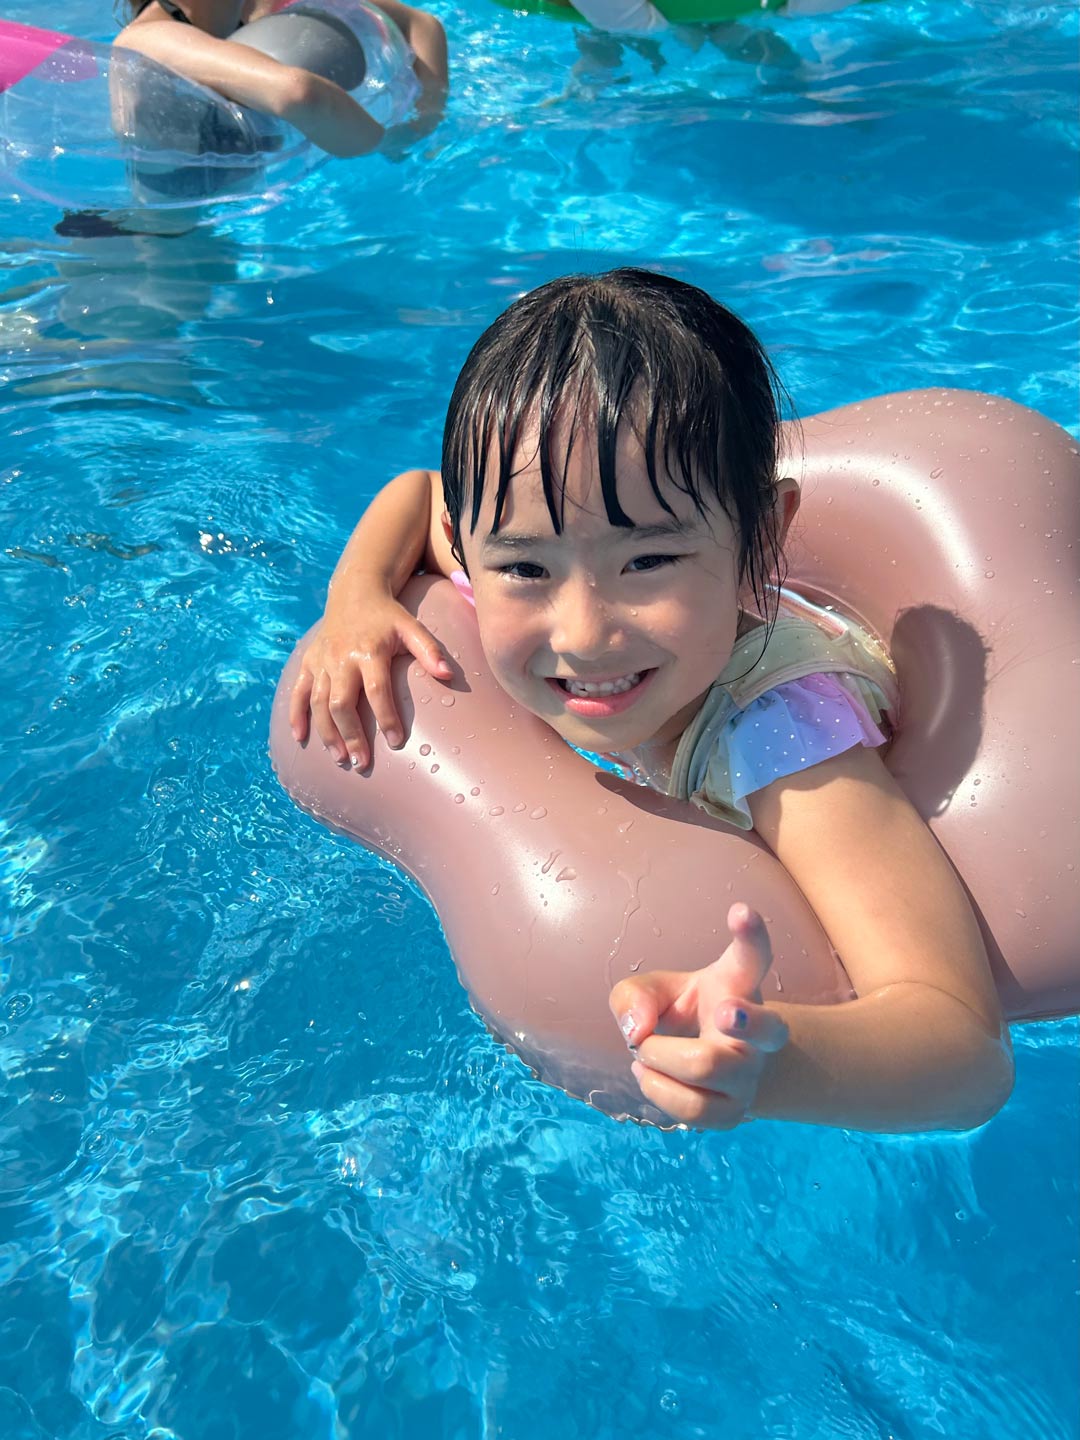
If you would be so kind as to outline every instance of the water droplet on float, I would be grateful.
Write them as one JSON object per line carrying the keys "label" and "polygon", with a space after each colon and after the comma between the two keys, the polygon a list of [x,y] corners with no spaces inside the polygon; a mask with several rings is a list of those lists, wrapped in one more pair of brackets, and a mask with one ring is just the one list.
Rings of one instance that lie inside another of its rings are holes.
{"label": "water droplet on float", "polygon": [[1018,908],[1013,912],[1020,918],[1026,918],[1026,911]]}
{"label": "water droplet on float", "polygon": [[990,579],[995,577],[995,571],[991,570],[986,570],[988,571],[984,571],[984,578]]}
{"label": "water droplet on float", "polygon": [[431,745],[426,743],[419,746],[419,752],[421,756],[428,756],[431,752]]}
{"label": "water droplet on float", "polygon": [[460,804],[464,803],[465,797],[463,793],[459,793],[454,795],[454,804]]}
{"label": "water droplet on float", "polygon": [[571,881],[577,878],[577,872],[571,867],[566,867],[559,871],[555,878],[556,883],[567,882]]}
{"label": "water droplet on float", "polygon": [[472,787],[470,791],[470,795],[474,797],[479,795],[481,792],[479,787]]}
{"label": "water droplet on float", "polygon": [[492,896],[498,895],[501,887],[497,881],[491,888],[490,892]]}
{"label": "water droplet on float", "polygon": [[504,807],[496,805],[490,808],[488,812],[490,816],[495,817],[501,816],[504,812]]}
{"label": "water droplet on float", "polygon": [[522,813],[526,808],[525,802],[517,802],[512,808],[512,813]]}
{"label": "water droplet on float", "polygon": [[434,763],[430,768],[430,774],[435,774],[439,772],[440,767],[438,763]]}
{"label": "water droplet on float", "polygon": [[546,807],[539,806],[530,811],[530,819],[538,820],[546,817],[547,813]]}
{"label": "water droplet on float", "polygon": [[443,695],[441,698],[441,704],[445,707],[449,708],[455,706],[455,697],[452,695]]}
{"label": "water droplet on float", "polygon": [[944,467],[938,467],[930,471],[930,479],[938,479],[944,474]]}
{"label": "water droplet on float", "polygon": [[874,478],[871,483],[874,488],[880,486],[881,482],[879,478]]}
{"label": "water droplet on float", "polygon": [[421,696],[420,697],[420,704],[426,704],[430,703],[431,696],[426,694]]}
{"label": "water droplet on float", "polygon": [[617,832],[620,834],[627,834],[634,824],[634,820],[633,819],[620,823],[617,827]]}

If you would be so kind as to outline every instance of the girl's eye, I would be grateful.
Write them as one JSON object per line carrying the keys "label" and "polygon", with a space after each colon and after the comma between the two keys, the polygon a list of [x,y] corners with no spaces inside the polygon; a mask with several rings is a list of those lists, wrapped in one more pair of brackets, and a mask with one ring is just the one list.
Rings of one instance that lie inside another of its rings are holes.
{"label": "girl's eye", "polygon": [[544,578],[545,572],[543,567],[533,562],[520,561],[501,567],[498,573],[512,580],[525,581],[536,580]]}
{"label": "girl's eye", "polygon": [[627,569],[633,573],[645,573],[678,563],[683,557],[678,555],[666,554],[651,554],[634,557],[628,564]]}

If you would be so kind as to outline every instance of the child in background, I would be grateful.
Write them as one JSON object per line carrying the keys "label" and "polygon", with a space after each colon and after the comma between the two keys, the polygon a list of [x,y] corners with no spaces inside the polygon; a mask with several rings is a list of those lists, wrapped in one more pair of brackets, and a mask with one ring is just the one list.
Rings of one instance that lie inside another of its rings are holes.
{"label": "child in background", "polygon": [[616,756],[644,782],[761,836],[803,892],[845,965],[858,999],[834,1007],[762,1003],[758,986],[770,960],[765,923],[744,904],[728,909],[732,945],[702,972],[655,972],[621,981],[610,998],[644,1096],[682,1124],[727,1128],[752,1115],[874,1129],[961,1128],[984,1122],[1008,1097],[1013,1072],[995,989],[975,916],[948,861],[881,761],[896,689],[889,661],[866,632],[797,599],[781,604],[782,546],[798,507],[797,485],[779,471],[780,427],[775,376],[755,336],[703,291],[661,275],[624,270],[554,281],[521,298],[480,337],[458,379],[446,419],[442,475],[414,469],[391,481],[362,518],[332,579],[324,620],[304,657],[290,712],[296,740],[306,740],[310,721],[337,759],[362,771],[371,759],[357,707],[366,701],[390,746],[404,741],[388,681],[391,658],[409,652],[436,678],[451,674],[437,641],[395,598],[417,566],[451,576],[474,605],[485,655],[502,688],[577,748]]}
{"label": "child in background", "polygon": [[[129,20],[114,44],[141,53],[240,104],[286,120],[322,149],[336,156],[359,156],[379,149],[386,135],[383,129],[354,98],[331,81],[226,41],[240,26],[275,12],[274,0],[128,0]],[[423,89],[418,109],[429,130],[440,114],[448,82],[447,46],[444,30],[436,17],[395,0],[368,0],[395,23],[415,56],[413,68]]]}

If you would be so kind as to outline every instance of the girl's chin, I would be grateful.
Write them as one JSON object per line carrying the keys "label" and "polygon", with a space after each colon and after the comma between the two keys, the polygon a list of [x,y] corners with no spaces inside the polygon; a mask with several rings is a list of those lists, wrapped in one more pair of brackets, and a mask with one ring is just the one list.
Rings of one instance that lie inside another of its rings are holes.
{"label": "girl's chin", "polygon": [[653,737],[649,730],[642,730],[627,717],[619,717],[619,722],[586,719],[564,711],[557,716],[545,715],[540,717],[560,734],[565,741],[576,748],[599,754],[629,754],[640,747],[648,747]]}

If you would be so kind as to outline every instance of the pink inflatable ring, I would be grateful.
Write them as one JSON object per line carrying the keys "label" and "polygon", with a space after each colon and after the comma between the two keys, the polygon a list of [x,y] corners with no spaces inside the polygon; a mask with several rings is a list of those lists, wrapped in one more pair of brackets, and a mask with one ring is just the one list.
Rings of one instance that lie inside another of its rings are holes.
{"label": "pink inflatable ring", "polygon": [[[1080,786],[1073,739],[1080,710],[1080,607],[1077,592],[1078,449],[1068,434],[1038,414],[1006,401],[969,392],[933,390],[884,397],[817,416],[803,424],[801,521],[788,547],[790,587],[861,619],[888,644],[902,691],[899,727],[886,762],[933,830],[966,885],[981,922],[1005,1011],[1015,1021],[1080,1010],[1076,849]],[[850,996],[850,987],[813,914],[786,873],[760,844],[679,803],[594,769],[538,720],[514,707],[486,673],[473,614],[446,580],[413,580],[406,598],[455,659],[457,675],[448,688],[402,661],[394,684],[410,740],[396,753],[376,741],[373,770],[365,777],[340,769],[317,740],[298,747],[286,716],[299,650],[286,668],[274,703],[270,744],[274,767],[293,800],[320,820],[381,852],[412,875],[434,904],[471,1002],[495,1034],[543,1078],[613,1114],[656,1120],[629,1072],[630,1057],[607,1007],[608,991],[627,973],[664,965],[705,966],[728,941],[721,926],[728,898],[744,899],[768,918],[776,958],[764,996],[827,1004]]]}

